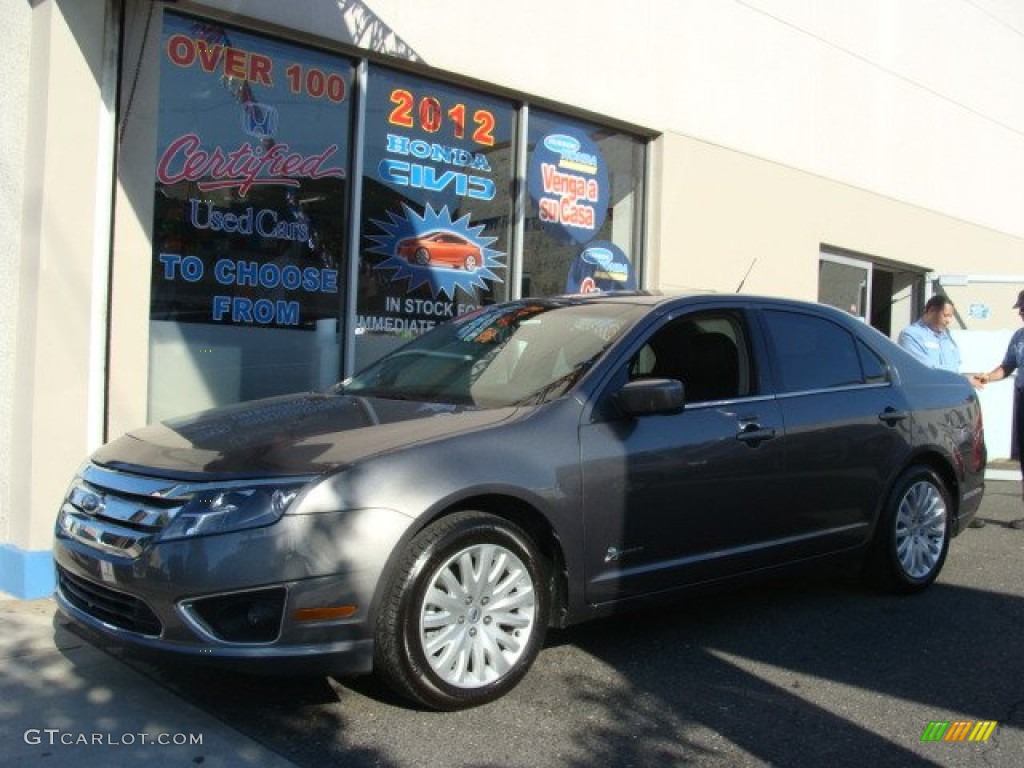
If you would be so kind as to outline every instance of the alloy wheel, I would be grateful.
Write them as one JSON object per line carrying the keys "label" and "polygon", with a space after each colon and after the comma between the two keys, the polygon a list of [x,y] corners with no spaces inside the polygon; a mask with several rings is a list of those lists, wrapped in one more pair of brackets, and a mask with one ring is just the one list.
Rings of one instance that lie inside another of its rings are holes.
{"label": "alloy wheel", "polygon": [[946,504],[940,491],[930,482],[920,481],[910,486],[900,501],[896,519],[895,543],[898,560],[905,573],[912,578],[919,579],[926,577],[941,563],[946,533]]}
{"label": "alloy wheel", "polygon": [[419,641],[429,665],[443,682],[457,688],[477,688],[500,679],[515,667],[528,645],[537,623],[537,601],[534,584],[527,567],[514,552],[500,545],[487,543],[471,545],[454,554],[432,574],[419,613]]}

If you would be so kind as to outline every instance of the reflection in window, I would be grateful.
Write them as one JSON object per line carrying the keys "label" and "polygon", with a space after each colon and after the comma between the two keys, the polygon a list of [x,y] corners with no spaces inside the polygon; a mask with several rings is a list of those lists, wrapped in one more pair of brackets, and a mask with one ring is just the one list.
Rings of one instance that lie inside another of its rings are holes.
{"label": "reflection in window", "polygon": [[643,308],[627,304],[566,304],[548,300],[524,301],[476,311],[420,337],[379,360],[339,387],[346,394],[405,400],[417,400],[490,407],[540,403],[561,396],[585,374],[604,351],[643,314]]}

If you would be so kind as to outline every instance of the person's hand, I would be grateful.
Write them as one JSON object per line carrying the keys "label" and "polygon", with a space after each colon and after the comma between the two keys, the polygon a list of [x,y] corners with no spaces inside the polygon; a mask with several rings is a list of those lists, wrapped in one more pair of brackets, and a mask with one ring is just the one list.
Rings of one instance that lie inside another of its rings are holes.
{"label": "person's hand", "polygon": [[988,382],[988,376],[985,374],[971,374],[968,378],[972,386],[978,389],[983,389]]}

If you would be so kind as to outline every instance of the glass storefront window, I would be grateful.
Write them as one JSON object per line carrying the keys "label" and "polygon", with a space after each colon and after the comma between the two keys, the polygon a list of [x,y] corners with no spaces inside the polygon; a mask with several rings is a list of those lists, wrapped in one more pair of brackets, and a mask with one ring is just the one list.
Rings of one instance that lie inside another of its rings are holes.
{"label": "glass storefront window", "polygon": [[[303,390],[324,389],[437,324],[509,298],[637,287],[641,244],[645,142],[620,131],[547,112],[479,91],[368,62],[365,80],[356,77],[356,60],[172,10],[162,15],[149,316],[149,418],[156,421],[199,409]],[[360,173],[358,199],[354,195],[353,164]]]}
{"label": "glass storefront window", "polygon": [[525,224],[521,291],[524,296],[634,289],[639,285],[638,265],[641,237],[644,167],[644,142],[614,130],[538,110],[529,111],[527,181],[529,201]]}
{"label": "glass storefront window", "polygon": [[356,371],[400,343],[448,319],[509,297],[508,277],[513,215],[513,187],[515,152],[515,109],[512,103],[470,90],[371,66],[367,84],[358,287],[356,306],[355,365]]}
{"label": "glass storefront window", "polygon": [[150,317],[150,418],[157,419],[199,408],[299,390],[326,387],[339,378],[339,322],[344,294],[348,202],[353,64],[344,58],[198,19],[166,13],[162,35]]}

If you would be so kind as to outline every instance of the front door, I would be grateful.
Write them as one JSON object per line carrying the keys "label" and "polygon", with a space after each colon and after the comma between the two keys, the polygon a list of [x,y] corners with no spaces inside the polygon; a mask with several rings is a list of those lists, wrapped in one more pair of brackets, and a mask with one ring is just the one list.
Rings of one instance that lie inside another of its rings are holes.
{"label": "front door", "polygon": [[744,317],[739,312],[713,311],[679,317],[657,330],[629,362],[617,385],[631,378],[677,378],[685,383],[687,404],[681,413],[598,420],[581,427],[588,602],[599,603],[669,589],[745,570],[765,554],[759,543],[774,536],[770,528],[785,500],[782,483],[784,460],[782,446],[783,427],[776,399],[761,394]]}

